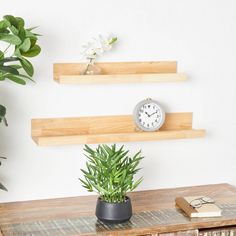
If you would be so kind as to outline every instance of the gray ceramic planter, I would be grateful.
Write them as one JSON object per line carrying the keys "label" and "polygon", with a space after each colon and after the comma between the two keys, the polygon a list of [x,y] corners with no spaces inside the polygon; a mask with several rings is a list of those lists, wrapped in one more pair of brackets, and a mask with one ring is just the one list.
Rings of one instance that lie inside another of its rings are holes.
{"label": "gray ceramic planter", "polygon": [[129,197],[126,197],[126,198],[125,202],[119,203],[111,203],[103,201],[99,197],[97,200],[96,211],[96,215],[98,219],[104,222],[109,223],[119,223],[127,221],[131,218],[132,214],[132,208],[131,201]]}

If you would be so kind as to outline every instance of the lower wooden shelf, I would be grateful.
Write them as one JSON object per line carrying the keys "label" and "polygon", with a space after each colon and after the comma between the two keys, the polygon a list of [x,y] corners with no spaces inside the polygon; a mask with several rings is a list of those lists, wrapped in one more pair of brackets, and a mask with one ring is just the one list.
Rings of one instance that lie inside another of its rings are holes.
{"label": "lower wooden shelf", "polygon": [[82,117],[76,118],[67,118],[45,119],[32,119],[32,139],[40,146],[51,146],[58,145],[104,143],[117,142],[153,141],[158,140],[175,139],[194,138],[205,137],[206,131],[202,129],[192,129],[192,113],[167,113],[165,123],[159,131],[151,132],[138,131],[134,123],[131,115],[115,116]]}

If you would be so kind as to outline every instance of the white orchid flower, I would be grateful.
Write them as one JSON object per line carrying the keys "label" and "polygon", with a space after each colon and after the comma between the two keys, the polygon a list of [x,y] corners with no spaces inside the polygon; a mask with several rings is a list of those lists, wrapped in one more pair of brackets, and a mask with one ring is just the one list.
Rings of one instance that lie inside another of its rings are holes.
{"label": "white orchid flower", "polygon": [[92,38],[92,40],[85,45],[81,46],[83,47],[83,51],[81,52],[84,57],[91,60],[96,59],[96,57],[102,55],[103,53],[112,49],[112,45],[117,41],[117,37],[112,36],[104,37],[101,35],[100,35],[96,38]]}

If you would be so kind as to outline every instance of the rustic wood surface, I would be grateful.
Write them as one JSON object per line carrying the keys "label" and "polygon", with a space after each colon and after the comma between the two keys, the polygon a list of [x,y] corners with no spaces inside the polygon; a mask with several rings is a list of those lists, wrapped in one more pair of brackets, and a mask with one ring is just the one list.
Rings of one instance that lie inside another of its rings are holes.
{"label": "rustic wood surface", "polygon": [[137,129],[135,124],[131,115],[107,116],[83,117],[77,118],[33,119],[32,122],[32,138],[37,144],[41,146],[57,145],[76,144],[93,143],[116,142],[143,141],[168,139],[189,138],[201,137],[205,136],[205,130],[192,130],[192,113],[168,113],[164,124],[160,130],[155,132],[144,132]]}
{"label": "rustic wood surface", "polygon": [[[219,184],[217,185],[210,185],[178,188],[174,189],[165,189],[134,192],[129,194],[132,200],[134,215],[150,214],[152,212],[157,214],[162,217],[162,221],[158,222],[156,226],[152,224],[151,226],[140,227],[130,224],[128,228],[124,229],[121,228],[101,231],[99,228],[96,233],[96,224],[94,227],[95,231],[78,235],[94,235],[98,232],[98,235],[140,235],[162,233],[166,233],[198,229],[203,229],[226,226],[236,226],[236,188],[228,184]],[[96,200],[97,196],[83,196],[80,197],[56,199],[20,202],[6,203],[0,204],[0,210],[1,214],[0,221],[0,225],[6,236],[11,235],[6,233],[6,229],[15,224],[25,224],[35,222],[45,222],[49,220],[78,219],[83,217],[87,217],[94,220],[94,215]],[[192,195],[208,195],[216,200],[217,204],[223,208],[223,217],[191,219],[182,214],[181,210],[176,207],[174,199],[178,196],[189,196]],[[230,208],[234,205],[234,210]]]}

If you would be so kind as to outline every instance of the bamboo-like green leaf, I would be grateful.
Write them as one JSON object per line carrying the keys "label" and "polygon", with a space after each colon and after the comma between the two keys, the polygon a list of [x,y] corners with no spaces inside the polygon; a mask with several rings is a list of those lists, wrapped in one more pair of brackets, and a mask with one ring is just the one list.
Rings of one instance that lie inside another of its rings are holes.
{"label": "bamboo-like green leaf", "polygon": [[131,191],[132,191],[137,188],[140,183],[142,182],[143,178],[144,177],[139,178],[132,186]]}
{"label": "bamboo-like green leaf", "polygon": [[22,51],[24,51],[20,54],[24,56],[24,52],[25,54],[28,50],[29,52],[29,50],[31,46],[31,42],[29,38],[26,38],[24,41],[19,47],[20,50]]}
{"label": "bamboo-like green leaf", "polygon": [[80,170],[84,173],[85,180],[81,181],[84,187],[89,191],[93,190],[98,192],[100,196],[104,201],[113,202],[120,202],[124,201],[127,191],[131,191],[135,189],[141,182],[142,178],[135,182],[133,180],[134,175],[141,169],[137,167],[143,157],[141,157],[141,152],[136,153],[132,158],[128,157],[128,150],[124,150],[124,147],[117,148],[116,145],[111,145],[111,147],[105,144],[104,145],[100,145],[94,150],[87,145],[86,144],[84,149],[89,162],[86,163],[87,170]]}
{"label": "bamboo-like green leaf", "polygon": [[14,35],[4,34],[6,33],[0,33],[0,40],[1,40],[14,45],[18,45],[21,44],[21,40],[18,36]]}
{"label": "bamboo-like green leaf", "polygon": [[20,62],[23,68],[28,75],[32,77],[34,73],[34,69],[32,64],[26,59],[24,58],[20,58]]}
{"label": "bamboo-like green leaf", "polygon": [[34,57],[40,54],[41,50],[40,46],[38,45],[34,45],[34,46],[27,50],[21,53],[23,55],[21,56],[30,57]]}

